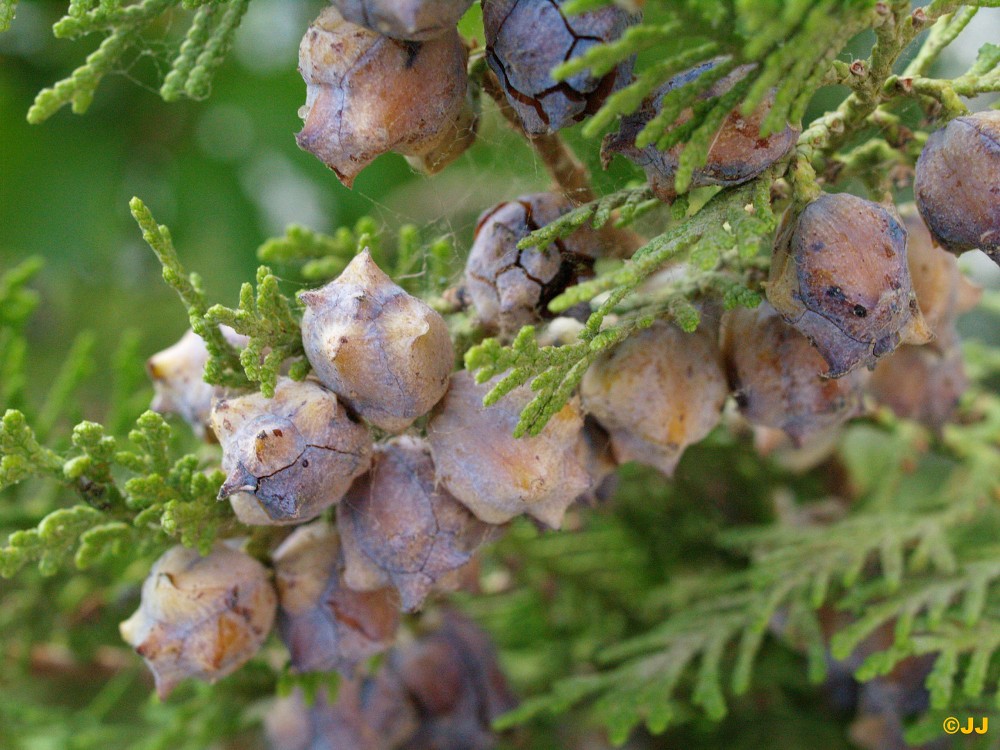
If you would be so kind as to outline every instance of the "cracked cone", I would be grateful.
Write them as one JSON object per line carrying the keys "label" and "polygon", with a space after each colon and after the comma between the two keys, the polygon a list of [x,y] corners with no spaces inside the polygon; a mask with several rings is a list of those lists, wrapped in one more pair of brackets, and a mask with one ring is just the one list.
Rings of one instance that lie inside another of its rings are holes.
{"label": "cracked cone", "polygon": [[635,19],[620,8],[612,6],[570,15],[562,13],[563,0],[484,0],[482,4],[486,44],[486,60],[497,76],[510,104],[517,113],[526,133],[536,135],[555,132],[597,111],[609,95],[630,82],[634,58],[627,59],[601,78],[594,78],[589,71],[582,71],[563,81],[553,80],[551,72],[557,65],[583,54],[592,47],[617,39]]}
{"label": "cracked cone", "polygon": [[220,500],[238,492],[246,492],[254,496],[268,516],[275,521],[309,520],[340,500],[354,479],[368,468],[371,452],[371,438],[367,429],[349,416],[334,394],[311,379],[298,383],[286,378],[279,378],[273,400],[257,393],[218,401],[212,410],[211,424],[223,447],[222,467],[228,477],[219,494]]}
{"label": "cracked cone", "polygon": [[599,236],[589,227],[582,227],[569,236],[542,247],[519,249],[516,244],[532,232],[550,223],[572,208],[572,204],[563,197],[550,193],[538,193],[501,203],[481,215],[476,228],[474,242],[465,268],[465,286],[482,325],[511,337],[522,327],[551,316],[547,308],[549,302],[568,287],[593,276],[594,261],[601,248]]}

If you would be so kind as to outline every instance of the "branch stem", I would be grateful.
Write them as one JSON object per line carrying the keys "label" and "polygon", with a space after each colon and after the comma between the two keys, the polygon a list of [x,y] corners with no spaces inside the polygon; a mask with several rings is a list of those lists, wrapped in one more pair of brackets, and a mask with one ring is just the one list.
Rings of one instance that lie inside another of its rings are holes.
{"label": "branch stem", "polygon": [[[549,173],[558,191],[577,206],[595,200],[597,196],[592,186],[589,171],[557,133],[530,136],[524,132],[517,114],[508,101],[493,70],[485,69],[481,78],[483,91],[493,100],[510,126],[525,137]],[[606,243],[608,257],[629,258],[637,249],[645,244],[645,239],[630,229],[616,228],[610,223],[597,230]]]}
{"label": "branch stem", "polygon": [[530,136],[524,132],[517,114],[508,101],[495,74],[487,68],[482,75],[482,88],[493,100],[508,123],[525,137],[541,160],[552,178],[558,190],[566,197],[577,205],[595,200],[596,196],[591,184],[589,172],[585,166],[555,133]]}

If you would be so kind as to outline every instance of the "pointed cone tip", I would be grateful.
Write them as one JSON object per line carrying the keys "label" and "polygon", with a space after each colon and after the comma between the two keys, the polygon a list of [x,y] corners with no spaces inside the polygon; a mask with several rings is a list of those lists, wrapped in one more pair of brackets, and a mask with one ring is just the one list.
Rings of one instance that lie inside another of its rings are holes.
{"label": "pointed cone tip", "polygon": [[568,506],[554,501],[550,501],[539,504],[528,510],[528,513],[550,529],[558,531],[561,528]]}
{"label": "pointed cone tip", "polygon": [[166,700],[180,681],[178,678],[168,678],[164,677],[150,664],[150,669],[153,673],[156,695],[161,702]]}
{"label": "pointed cone tip", "polygon": [[406,613],[413,613],[420,610],[433,587],[433,583],[430,577],[422,576],[399,576],[395,583],[400,599],[401,610]]}
{"label": "pointed cone tip", "polygon": [[119,624],[119,634],[124,641],[131,646],[134,646],[134,638],[137,625],[135,621],[139,615],[138,611],[130,617]]}
{"label": "pointed cone tip", "polygon": [[310,109],[304,114],[300,108],[300,116],[304,115],[304,127],[295,136],[296,142],[300,149],[312,154],[332,170],[342,184],[350,190],[353,186],[354,178],[372,159],[360,164],[345,158],[339,141],[331,141],[328,108],[325,103],[328,97],[326,90],[320,92]]}
{"label": "pointed cone tip", "polygon": [[257,488],[257,480],[240,462],[230,474],[220,489],[217,498],[219,501],[225,499],[238,492],[254,492]]}
{"label": "pointed cone tip", "polygon": [[910,319],[900,332],[900,343],[919,345],[926,344],[933,340],[936,337],[927,324],[923,314],[918,310],[912,315]]}
{"label": "pointed cone tip", "polygon": [[336,281],[340,283],[348,283],[355,284],[367,290],[373,289],[381,285],[389,285],[393,287],[398,287],[395,283],[378,265],[371,256],[370,248],[366,246],[350,261]]}
{"label": "pointed cone tip", "polygon": [[322,291],[323,287],[320,288],[302,291],[297,294],[298,299],[308,308],[311,308],[317,305],[323,300],[325,296]]}

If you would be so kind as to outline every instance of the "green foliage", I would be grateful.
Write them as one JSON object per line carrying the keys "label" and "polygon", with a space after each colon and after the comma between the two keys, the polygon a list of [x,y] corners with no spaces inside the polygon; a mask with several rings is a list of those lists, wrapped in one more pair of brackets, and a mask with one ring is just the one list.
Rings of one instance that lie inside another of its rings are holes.
{"label": "green foliage", "polygon": [[327,701],[331,703],[335,700],[341,681],[339,673],[335,671],[325,672],[293,672],[286,668],[278,678],[275,690],[277,696],[285,698],[291,696],[296,690],[300,691],[304,702],[308,705],[312,705],[322,690]]}
{"label": "green foliage", "polygon": [[[810,97],[846,41],[865,25],[876,26],[876,41],[862,75],[839,108],[815,121],[802,135],[793,169],[787,174],[797,201],[806,202],[817,195],[816,168],[836,158],[843,179],[858,174],[887,175],[893,163],[912,165],[920,151],[911,147],[913,136],[890,143],[872,139],[850,155],[833,155],[852,133],[874,123],[899,132],[899,119],[882,100],[891,97],[900,77],[892,75],[892,64],[927,23],[937,20],[926,53],[919,53],[907,73],[925,69],[972,17],[967,10],[951,15],[958,3],[937,2],[922,11],[924,20],[919,22],[906,1],[876,8],[871,2],[831,3],[702,3],[661,24],[656,15],[631,28],[620,40],[596,47],[556,69],[554,76],[565,78],[588,68],[600,75],[630,56],[687,32],[695,34],[693,52],[675,43],[683,59],[663,61],[638,74],[634,83],[610,97],[602,110],[587,122],[584,133],[597,134],[617,116],[633,111],[650,92],[671,76],[724,52],[731,56],[665,95],[662,111],[639,136],[636,144],[667,148],[685,142],[677,177],[677,191],[685,192],[692,170],[705,163],[708,147],[723,118],[738,105],[749,114],[776,85],[772,109],[761,130],[763,135],[800,120]],[[746,186],[720,193],[692,216],[684,216],[686,202],[674,210],[684,218],[638,250],[624,266],[567,290],[548,305],[555,314],[607,292],[607,297],[591,315],[577,345],[538,347],[533,330],[524,329],[509,348],[492,338],[469,350],[464,361],[480,382],[507,373],[485,398],[488,405],[528,381],[538,394],[523,412],[516,434],[538,434],[548,419],[566,403],[591,362],[604,351],[659,317],[671,318],[690,331],[698,324],[692,297],[720,298],[727,307],[757,304],[754,258],[776,225],[769,192],[784,168],[779,163],[773,173]],[[541,246],[591,221],[594,227],[604,226],[618,209],[617,225],[626,224],[654,204],[641,190],[618,191],[569,213],[521,242],[520,247]],[[629,306],[628,315],[610,326],[604,322],[649,275],[686,256],[691,268],[685,278],[664,290],[664,300]],[[721,97],[705,99],[710,86],[740,64],[765,61]],[[1000,59],[988,44],[970,73],[976,85],[991,86]],[[957,108],[956,80],[928,84],[953,115],[965,110]],[[740,31],[705,44],[704,29]],[[682,112],[693,105],[697,116],[676,125]]]}
{"label": "green foliage", "polygon": [[246,710],[248,693],[274,691],[271,671],[261,665],[249,665],[242,674],[242,688],[233,680],[227,680],[218,685],[185,685],[178,689],[179,696],[165,704],[152,697],[136,703],[136,696],[145,696],[146,690],[139,680],[139,667],[116,673],[95,692],[92,675],[81,677],[79,686],[73,685],[85,696],[80,707],[34,702],[22,693],[5,692],[5,700],[0,703],[0,741],[9,748],[45,747],[62,748],[124,747],[140,750],[202,750],[222,742],[238,743],[250,737],[249,732],[257,727],[260,721]]}
{"label": "green foliage", "polygon": [[26,286],[37,274],[41,270],[43,263],[40,258],[29,258],[17,266],[5,272],[0,278],[0,324],[6,328],[21,329],[38,305],[39,299],[38,294]]}
{"label": "green foliage", "polygon": [[[30,562],[37,562],[42,575],[54,575],[69,554],[76,548],[76,567],[87,568],[105,556],[162,545],[170,538],[207,553],[220,531],[233,525],[230,509],[218,503],[215,496],[225,476],[219,471],[205,472],[196,456],[186,455],[172,462],[169,456],[170,429],[160,415],[146,411],[129,434],[130,447],[124,447],[96,423],[82,422],[73,431],[72,450],[62,455],[40,445],[21,412],[9,410],[0,424],[0,489],[33,478],[53,478],[78,494],[84,503],[48,512],[35,528],[14,532],[0,551],[0,575],[8,578]],[[123,482],[116,478],[119,469],[135,474]]]}
{"label": "green foliage", "polygon": [[361,218],[353,228],[340,227],[332,237],[295,225],[287,227],[285,236],[268,240],[258,248],[257,255],[262,262],[275,264],[296,272],[307,284],[320,284],[331,280],[340,274],[353,257],[366,248],[371,252],[373,260],[398,284],[411,293],[433,294],[442,291],[452,275],[451,263],[457,254],[452,239],[448,236],[440,236],[425,243],[418,228],[413,225],[402,225],[392,247],[386,247],[383,235],[374,219],[366,216]]}
{"label": "green foliage", "polygon": [[53,575],[57,570],[62,558],[68,554],[79,538],[93,527],[101,513],[88,505],[79,505],[55,511],[44,518],[37,528],[12,533],[6,546],[0,553],[0,575],[9,578],[28,562],[38,560],[39,570],[43,575]]}
{"label": "green foliage", "polygon": [[[868,0],[844,3],[839,0],[816,2],[771,2],[667,3],[675,13],[665,16],[653,13],[613,43],[593,47],[584,54],[559,66],[552,75],[562,81],[588,68],[600,75],[637,53],[667,47],[671,50],[639,73],[631,84],[613,95],[583,129],[586,135],[598,135],[619,116],[632,112],[661,85],[682,73],[708,63],[713,64],[662,95],[661,110],[635,138],[639,148],[655,143],[662,150],[683,143],[675,186],[681,194],[687,190],[694,170],[705,164],[715,132],[736,106],[747,116],[772,95],[772,108],[762,124],[762,137],[783,130],[788,122],[798,123],[828,67],[850,37],[870,24],[875,2]],[[732,72],[739,79],[728,91],[720,92],[712,87]],[[696,116],[691,119],[684,113],[693,107]]]}
{"label": "green foliage", "polygon": [[542,247],[558,239],[566,237],[579,228],[589,223],[592,228],[598,229],[609,223],[617,210],[614,226],[623,227],[635,220],[645,213],[661,205],[648,188],[644,187],[621,190],[585,204],[564,214],[554,221],[534,231],[518,243],[518,248],[522,250],[533,247]]}
{"label": "green foliage", "polygon": [[219,2],[206,2],[196,11],[190,27],[170,70],[164,78],[160,93],[164,100],[173,101],[185,97],[198,100],[206,99],[210,93],[212,74],[224,61],[236,30],[251,0],[230,0],[221,11]]}
{"label": "green foliage", "polygon": [[288,374],[294,379],[301,380],[308,374],[309,364],[304,355],[298,316],[293,309],[292,304],[279,290],[278,280],[265,265],[258,268],[256,295],[252,285],[245,283],[241,289],[238,309],[215,305],[206,312],[205,319],[211,324],[223,324],[248,337],[249,341],[240,353],[240,362],[249,380],[259,384],[264,396],[272,397],[278,376],[286,360],[295,359]]}
{"label": "green foliage", "polygon": [[15,16],[17,3],[17,0],[0,0],[0,32],[8,30]]}
{"label": "green foliage", "polygon": [[156,223],[151,213],[139,198],[133,198],[129,204],[134,218],[142,230],[143,238],[154,252],[163,267],[163,278],[176,292],[187,309],[192,330],[204,340],[210,357],[205,373],[206,382],[233,387],[245,387],[250,379],[249,375],[243,372],[242,362],[234,346],[229,343],[217,326],[207,319],[207,303],[198,274],[186,274],[174,247],[168,228]]}
{"label": "green foliage", "polygon": [[151,701],[147,704],[144,718],[149,727],[145,735],[136,740],[134,747],[140,750],[201,750],[223,741],[239,742],[239,738],[259,724],[259,718],[247,710],[248,696],[273,693],[274,685],[271,670],[262,667],[254,670],[252,675],[240,672],[245,686],[227,685],[227,689],[201,684],[190,686],[183,702],[170,706]]}
{"label": "green foliage", "polygon": [[[143,231],[143,237],[153,250],[163,266],[163,278],[177,292],[187,309],[192,330],[205,341],[210,356],[204,375],[205,382],[239,388],[258,383],[262,392],[271,398],[279,374],[286,361],[293,359],[289,375],[296,379],[303,379],[308,373],[308,363],[304,358],[299,325],[300,312],[290,299],[280,291],[278,280],[265,265],[258,268],[256,292],[248,282],[242,286],[237,309],[229,308],[217,304],[209,308],[197,274],[186,275],[171,241],[169,230],[165,226],[157,225],[150,212],[137,197],[130,202],[133,215]],[[226,325],[250,339],[239,353],[220,330],[219,325]]]}
{"label": "green foliage", "polygon": [[[914,425],[891,421],[850,427],[844,441],[847,467],[862,493],[853,503],[862,509],[824,525],[803,516],[793,523],[734,529],[717,536],[718,550],[736,554],[747,563],[731,571],[698,563],[684,573],[673,567],[659,587],[643,580],[625,561],[651,542],[636,535],[636,527],[601,556],[592,554],[582,575],[588,581],[607,574],[622,591],[611,605],[599,585],[589,600],[601,603],[606,621],[627,614],[650,623],[630,638],[607,632],[591,653],[576,657],[579,675],[554,681],[545,693],[527,701],[499,722],[508,727],[546,713],[560,714],[585,701],[594,720],[606,726],[613,741],[623,743],[639,723],[656,735],[686,715],[688,703],[716,720],[725,715],[730,698],[748,691],[757,655],[770,634],[805,655],[812,681],[824,680],[830,656],[840,661],[858,652],[865,656],[854,676],[863,682],[888,673],[905,658],[927,654],[937,655],[927,682],[933,708],[954,706],[960,690],[963,700],[1000,695],[990,662],[1000,643],[997,603],[1000,587],[995,540],[1000,524],[994,501],[1000,491],[1000,398],[980,391],[966,411],[975,421],[955,425],[928,451],[928,435]],[[600,526],[577,533],[571,547],[587,547],[608,533]],[[517,603],[500,599],[491,617],[515,616]],[[881,626],[892,626],[895,637],[887,645],[870,639]],[[544,565],[533,548],[525,548],[525,567]],[[837,612],[837,633],[827,641],[831,612]],[[525,649],[545,648],[539,635]],[[602,519],[604,523],[628,523],[622,516]],[[589,602],[575,605],[584,620]]]}
{"label": "green foliage", "polygon": [[[132,213],[142,230],[142,235],[163,266],[163,278],[175,290],[187,309],[192,330],[204,340],[210,358],[205,368],[205,382],[236,388],[246,387],[249,383],[259,383],[261,391],[269,398],[274,395],[274,387],[283,364],[289,359],[297,358],[288,374],[299,381],[309,373],[309,367],[304,355],[299,327],[299,316],[292,303],[278,288],[278,280],[266,265],[257,269],[257,290],[245,283],[240,290],[240,301],[236,309],[215,305],[208,309],[198,274],[186,274],[170,238],[170,229],[157,224],[149,210],[137,197],[130,202]],[[250,339],[239,353],[220,330],[219,325],[226,325]]]}
{"label": "green foliage", "polygon": [[41,258],[30,258],[0,275],[0,403],[16,407],[23,404],[26,381],[25,369],[26,343],[24,332],[25,325],[39,303],[38,294],[26,286],[42,267]]}
{"label": "green foliage", "polygon": [[[889,149],[898,153],[900,163],[913,166],[919,153],[920,139],[902,125],[900,112],[914,96],[929,117],[943,121],[968,112],[958,93],[996,90],[996,61],[986,47],[978,63],[962,78],[952,80],[924,78],[925,74],[940,53],[970,21],[977,7],[996,7],[996,0],[974,3],[964,3],[935,0],[918,11],[910,9],[910,3],[899,0],[886,6],[888,13],[875,29],[875,42],[869,58],[851,66],[852,72],[831,81],[851,86],[852,92],[836,108],[811,122],[799,138],[796,162],[790,174],[797,199],[806,202],[819,193],[814,176],[836,159],[835,152],[857,136],[878,128],[886,135]],[[893,72],[894,65],[921,31],[933,22],[931,32],[909,65],[899,75]],[[844,176],[851,177],[849,169]]]}
{"label": "green foliage", "polygon": [[[103,77],[123,67],[127,53],[148,47],[147,35],[171,21],[185,9],[197,8],[186,36],[163,82],[160,92],[164,99],[170,101],[186,97],[200,100],[208,96],[213,72],[224,60],[235,32],[249,4],[248,0],[147,0],[126,4],[116,0],[86,0],[70,4],[69,13],[55,24],[53,31],[57,38],[76,38],[93,33],[106,33],[99,47],[71,75],[39,93],[27,116],[29,122],[37,124],[47,119],[66,104],[71,104],[74,113],[81,114],[87,110]],[[0,32],[7,27],[13,14],[13,4],[7,1],[0,9]]]}
{"label": "green foliage", "polygon": [[[590,315],[576,342],[565,346],[539,346],[533,326],[523,328],[508,348],[496,339],[488,339],[466,351],[465,365],[481,383],[506,373],[483,400],[488,406],[527,382],[538,393],[524,409],[514,435],[538,435],[550,418],[566,405],[592,362],[636,331],[647,327],[660,318],[672,320],[689,333],[697,328],[701,316],[691,300],[720,300],[728,309],[737,305],[755,306],[760,298],[749,285],[759,250],[775,229],[776,221],[770,205],[770,178],[764,177],[752,183],[715,194],[702,208],[638,250],[622,267],[571,288],[551,302],[549,309],[558,313],[607,291],[607,296]],[[633,218],[647,202],[646,192],[629,190],[598,200],[569,213],[522,241],[521,246],[539,245],[567,235],[588,221],[596,228],[609,221],[614,207],[624,208],[624,221]],[[674,281],[662,285],[653,296],[625,304],[643,282],[669,263],[686,259],[690,267]],[[615,312],[617,321],[606,325],[606,319]]]}
{"label": "green foliage", "polygon": [[28,426],[24,415],[17,411],[11,410],[4,415],[0,428],[0,490],[34,476],[54,475],[62,470],[62,462],[58,455],[39,444],[32,429]]}
{"label": "green foliage", "polygon": [[304,279],[311,282],[325,282],[339,275],[350,261],[360,250],[373,244],[378,234],[377,224],[369,217],[364,217],[352,228],[342,227],[332,236],[325,235],[298,225],[287,226],[285,236],[268,240],[257,249],[257,256],[260,261],[298,269]]}
{"label": "green foliage", "polygon": [[[82,334],[73,344],[39,408],[33,410],[33,429],[22,411],[10,407],[0,421],[0,490],[11,490],[35,480],[49,480],[78,496],[80,503],[67,507],[46,507],[35,527],[11,532],[6,546],[0,549],[0,575],[10,577],[30,562],[36,562],[42,575],[55,575],[75,549],[75,564],[82,569],[111,556],[146,553],[174,538],[189,546],[208,549],[221,528],[233,522],[214,499],[223,475],[201,471],[201,461],[192,454],[170,461],[171,432],[161,416],[148,411],[137,419],[126,444],[95,422],[77,423],[66,450],[47,446],[87,375],[93,370],[91,351],[94,336]],[[16,341],[36,305],[38,297],[25,286],[39,266],[31,260],[6,273],[0,281],[0,342]],[[135,388],[134,376],[128,374],[134,355],[126,338],[114,371],[122,389]],[[115,413],[119,421],[135,410],[133,390],[122,390]],[[10,370],[13,382],[23,384],[26,378],[24,359],[19,359]],[[164,253],[172,252],[168,235],[157,232],[155,240]],[[16,395],[5,394],[7,404],[24,403],[21,384]],[[136,475],[123,480],[122,471]]]}
{"label": "green foliage", "polygon": [[[675,180],[678,193],[686,192],[694,171],[705,164],[715,132],[735,107],[747,116],[768,99],[772,106],[760,129],[763,136],[780,131],[788,123],[799,124],[816,89],[824,83],[841,83],[854,89],[838,108],[810,125],[800,140],[800,152],[809,162],[830,158],[837,148],[865,126],[877,126],[898,133],[899,116],[890,110],[915,95],[926,108],[932,101],[946,119],[968,111],[959,98],[1000,90],[1000,59],[993,44],[984,45],[978,60],[966,74],[953,80],[924,77],[942,49],[952,42],[980,8],[995,6],[994,0],[972,3],[939,0],[915,12],[907,0],[878,4],[871,0],[808,2],[771,2],[665,3],[661,14],[653,7],[640,22],[612,43],[597,46],[556,68],[552,75],[562,81],[587,69],[600,76],[631,56],[655,50],[661,53],[654,62],[638,72],[633,83],[610,96],[600,111],[584,125],[584,134],[595,137],[621,116],[633,112],[660,86],[681,73],[704,67],[662,96],[660,113],[636,136],[639,148],[655,143],[661,150],[683,144]],[[836,58],[851,38],[864,28],[874,28],[876,41],[869,59],[850,66]],[[934,23],[926,42],[902,75],[893,73],[893,65],[918,34]],[[799,195],[813,194],[811,171],[792,173],[803,185],[795,185]],[[727,92],[717,92],[711,88],[730,73],[741,77]],[[893,149],[907,146],[898,135]],[[669,55],[661,54],[669,42]]]}

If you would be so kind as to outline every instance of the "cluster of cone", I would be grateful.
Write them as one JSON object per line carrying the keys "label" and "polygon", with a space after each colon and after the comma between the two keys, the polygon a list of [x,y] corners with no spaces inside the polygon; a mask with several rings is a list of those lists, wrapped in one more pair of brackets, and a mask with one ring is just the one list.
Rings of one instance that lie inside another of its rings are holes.
{"label": "cluster of cone", "polygon": [[300,692],[280,701],[264,720],[268,738],[273,750],[309,750],[313,748],[336,748],[346,750],[488,750],[496,745],[489,727],[491,721],[517,704],[505,683],[488,637],[468,620],[448,610],[427,633],[387,651],[382,667],[376,674],[343,679],[333,702],[321,691],[313,705],[306,705]]}
{"label": "cluster of cone", "polygon": [[[468,85],[467,66],[469,51],[455,27],[472,0],[335,0],[311,25],[300,46],[300,71],[307,85],[307,100],[300,112],[305,125],[297,137],[299,145],[322,160],[347,187],[377,156],[391,151],[403,154],[414,168],[429,174],[442,170],[475,142],[478,117],[477,98]],[[618,38],[634,18],[615,6],[564,16],[561,0],[483,0],[482,5],[487,61],[528,135],[550,133],[578,121],[598,110],[608,95],[630,81],[632,60],[597,79],[585,71],[562,83],[552,80],[551,69],[597,45]]]}
{"label": "cluster of cone", "polygon": [[336,535],[331,529],[316,525],[299,528],[275,552],[275,586],[263,565],[237,549],[220,544],[207,557],[177,546],[159,559],[143,587],[141,608],[121,626],[122,634],[151,665],[161,697],[189,676],[213,681],[232,672],[260,648],[275,620],[299,670],[341,670],[344,676],[335,702],[329,704],[323,695],[308,707],[299,693],[274,705],[266,720],[269,743],[274,750],[304,750],[321,746],[346,750],[420,750],[494,747],[491,721],[517,704],[500,671],[488,636],[463,617],[446,610],[435,623],[422,623],[424,633],[390,650],[381,668],[374,675],[355,668],[365,657],[384,652],[391,644],[399,617],[395,603],[377,595],[357,594],[343,587],[338,572]]}
{"label": "cluster of cone", "polygon": [[[297,671],[338,670],[351,679],[363,661],[389,648],[396,639],[401,613],[418,610],[433,590],[451,590],[469,580],[474,552],[514,516],[527,513],[558,527],[568,505],[594,484],[586,469],[589,445],[578,406],[569,405],[540,437],[518,442],[511,434],[521,406],[531,397],[526,389],[500,408],[487,411],[481,404],[487,388],[463,373],[452,375],[456,357],[442,316],[391,282],[365,253],[358,255],[337,279],[319,290],[303,292],[302,340],[315,375],[302,382],[280,377],[272,399],[200,386],[199,378],[208,354],[193,335],[149,360],[159,408],[175,411],[221,443],[226,478],[219,497],[231,497],[236,514],[244,523],[298,526],[270,556],[274,574],[235,547],[220,545],[206,558],[177,547],[158,561],[144,588],[140,609],[122,628],[122,634],[148,662],[163,696],[186,676],[212,680],[230,673],[257,652],[274,621]],[[316,517],[336,506],[336,527]],[[418,418],[425,418],[425,438],[410,427]]]}
{"label": "cluster of cone", "polygon": [[788,215],[779,235],[767,290],[768,301],[783,320],[808,339],[821,361],[827,388],[845,391],[863,384],[864,379],[874,396],[901,416],[919,420],[938,430],[952,415],[966,384],[956,324],[957,317],[977,304],[980,291],[960,273],[954,255],[980,248],[996,262],[1000,227],[1000,182],[996,179],[1000,168],[1000,113],[984,112],[958,118],[930,137],[918,161],[915,184],[916,205],[897,209],[845,194],[824,194],[796,215]]}
{"label": "cluster of cone", "polygon": [[[297,671],[340,670],[346,685],[333,704],[287,704],[303,734],[274,741],[278,747],[309,747],[313,737],[344,731],[343,747],[487,747],[484,720],[509,704],[480,635],[451,619],[439,634],[391,652],[384,672],[366,678],[358,667],[396,642],[401,613],[419,610],[431,593],[456,589],[475,576],[474,552],[520,514],[557,529],[573,502],[596,496],[619,464],[635,460],[671,476],[686,447],[702,439],[721,422],[728,396],[760,435],[777,432],[799,446],[821,440],[861,410],[865,388],[898,412],[938,427],[948,419],[965,384],[954,321],[977,297],[949,254],[980,246],[996,260],[996,191],[996,114],[957,119],[929,141],[917,170],[917,216],[846,194],[824,195],[784,221],[778,237],[764,305],[718,314],[708,303],[693,335],[660,320],[594,362],[576,394],[537,437],[513,439],[514,426],[533,393],[523,386],[489,409],[481,403],[491,386],[458,371],[447,324],[437,312],[399,287],[363,251],[332,283],[301,294],[303,345],[314,374],[302,382],[280,377],[272,399],[213,388],[200,381],[208,352],[193,333],[149,361],[159,410],[175,412],[222,446],[223,497],[246,525],[297,526],[271,554],[272,571],[226,542],[204,557],[177,547],[158,560],[143,588],[140,610],[122,626],[122,634],[148,662],[163,696],[185,677],[217,680],[251,659],[275,624]],[[317,153],[347,183],[380,152],[398,150],[433,171],[464,148],[474,131],[465,74],[466,51],[453,27],[469,2],[343,0],[324,11],[303,40],[302,67],[309,91],[300,143]],[[538,72],[621,33],[631,18],[613,6],[566,19],[556,2],[483,0],[488,59],[528,133],[548,132],[583,118],[631,74],[627,65],[598,80],[582,77],[558,85]],[[517,249],[517,242],[573,207],[561,197],[542,192],[503,203],[482,214],[468,259],[462,291],[484,328],[502,337],[551,317],[547,303],[568,286],[591,275],[603,241],[587,226],[543,248]],[[758,175],[795,145],[793,128],[759,139],[759,125],[772,103],[766,100],[752,117],[729,117],[693,184],[739,184]],[[655,95],[605,143],[605,154],[622,153],[644,167],[656,195],[671,201],[678,153],[635,148],[635,136],[658,111]],[[939,204],[950,179],[964,201],[984,200],[960,216]],[[557,25],[564,45],[542,45],[530,31]],[[956,165],[971,148],[985,160],[958,176]],[[453,690],[429,683],[463,664]],[[716,84],[718,96],[748,72],[740,69]],[[337,525],[318,518],[333,507]]]}
{"label": "cluster of cone", "polygon": [[[299,525],[272,554],[273,573],[237,549],[220,544],[207,558],[177,547],[166,554],[149,574],[139,612],[121,627],[124,636],[150,664],[163,695],[187,675],[213,680],[234,670],[258,650],[274,622],[297,670],[339,670],[352,680],[363,661],[393,646],[403,612],[417,611],[432,592],[453,590],[474,575],[474,553],[511,519],[524,513],[555,529],[572,503],[595,492],[620,462],[638,461],[671,475],[686,446],[704,438],[720,421],[730,393],[747,420],[761,430],[781,430],[799,446],[835,429],[859,412],[868,374],[860,365],[877,363],[871,390],[900,413],[939,426],[948,417],[964,385],[954,321],[978,296],[950,255],[935,247],[912,212],[908,255],[902,225],[884,208],[845,195],[825,197],[810,206],[828,213],[843,202],[860,207],[850,223],[824,234],[826,215],[815,228],[807,211],[799,216],[787,248],[808,247],[806,258],[821,264],[824,248],[844,241],[844,227],[866,232],[868,218],[886,240],[873,255],[889,291],[870,292],[872,271],[857,274],[858,285],[843,278],[837,294],[788,295],[797,304],[826,304],[824,320],[833,325],[844,307],[856,319],[852,306],[866,305],[874,325],[864,347],[856,326],[847,346],[832,338],[836,360],[770,303],[716,317],[706,308],[703,325],[691,335],[662,320],[634,335],[592,365],[575,396],[536,438],[514,439],[511,433],[532,392],[524,386],[492,408],[481,405],[490,384],[477,384],[467,372],[452,373],[455,355],[442,317],[384,276],[366,252],[357,256],[339,278],[319,290],[304,292],[303,342],[315,374],[303,382],[281,378],[272,399],[192,387],[207,355],[191,336],[150,360],[160,408],[169,407],[206,429],[220,441],[228,478],[221,490],[245,524]],[[887,357],[904,338],[897,329],[916,326],[937,333],[933,347],[905,346]],[[510,253],[531,227],[521,220],[512,230],[487,236]],[[302,526],[335,505],[336,527],[322,519]],[[769,291],[790,273],[776,262],[776,280]],[[513,204],[520,210],[537,197],[528,196]]]}
{"label": "cluster of cone", "polygon": [[[453,690],[419,698],[415,687],[401,706],[416,701],[418,726],[403,745],[351,711],[352,721],[332,721],[361,690],[366,660],[393,647],[401,628],[401,613],[419,610],[432,592],[452,590],[476,579],[473,554],[513,517],[528,513],[550,527],[559,527],[568,506],[598,483],[611,468],[591,457],[601,449],[586,428],[577,400],[566,406],[539,437],[516,441],[512,435],[520,411],[533,394],[524,387],[495,409],[481,406],[489,384],[478,384],[466,373],[454,373],[455,354],[443,317],[391,281],[364,251],[331,284],[300,294],[304,307],[301,336],[314,374],[301,383],[281,376],[271,400],[258,393],[232,393],[200,383],[208,351],[194,334],[149,360],[159,408],[176,412],[220,443],[226,479],[220,491],[244,523],[297,526],[270,555],[271,571],[239,549],[237,540],[220,544],[205,558],[178,546],[158,560],[144,586],[140,609],[122,627],[122,636],[146,659],[164,696],[187,676],[213,681],[234,671],[259,650],[274,625],[295,670],[305,672],[338,670],[350,686],[333,705],[308,710],[315,732],[354,732],[359,737],[343,747],[489,747],[488,720],[511,702],[498,676],[489,681],[504,697],[488,710],[477,704],[482,692],[466,674]],[[439,643],[418,659],[429,675],[449,668],[449,650]],[[484,637],[457,647],[464,664]],[[336,525],[317,517],[335,505]],[[423,700],[446,701],[441,710],[424,708]]]}

